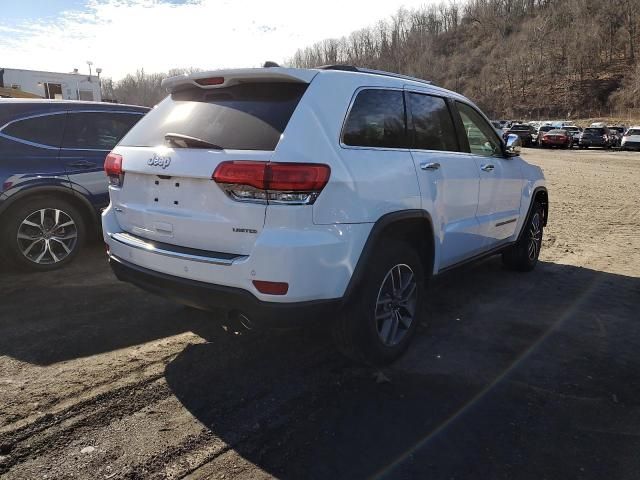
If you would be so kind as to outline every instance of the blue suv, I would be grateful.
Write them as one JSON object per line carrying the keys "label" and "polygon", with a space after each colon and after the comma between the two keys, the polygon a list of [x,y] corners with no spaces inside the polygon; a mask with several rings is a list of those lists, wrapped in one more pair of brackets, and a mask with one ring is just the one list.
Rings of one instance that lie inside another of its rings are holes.
{"label": "blue suv", "polygon": [[104,158],[126,133],[150,109],[143,107],[104,103],[51,100],[23,100],[1,99],[0,104],[0,255],[17,266],[36,271],[51,270],[70,262],[77,254],[87,235],[99,229],[99,213],[109,202],[106,177],[103,171]]}

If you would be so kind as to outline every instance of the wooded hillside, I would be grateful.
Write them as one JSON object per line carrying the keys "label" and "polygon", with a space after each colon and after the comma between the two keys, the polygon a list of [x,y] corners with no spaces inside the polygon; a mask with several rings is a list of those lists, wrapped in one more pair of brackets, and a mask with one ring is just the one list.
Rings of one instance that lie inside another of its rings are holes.
{"label": "wooded hillside", "polygon": [[391,18],[341,39],[329,39],[298,51],[291,61],[292,66],[307,67],[329,64],[347,64],[402,73],[431,80],[437,85],[463,93],[478,103],[487,113],[496,117],[551,118],[569,118],[612,115],[637,116],[640,109],[640,68],[638,47],[640,19],[640,0],[451,0],[437,5],[429,5],[417,10],[401,10]]}

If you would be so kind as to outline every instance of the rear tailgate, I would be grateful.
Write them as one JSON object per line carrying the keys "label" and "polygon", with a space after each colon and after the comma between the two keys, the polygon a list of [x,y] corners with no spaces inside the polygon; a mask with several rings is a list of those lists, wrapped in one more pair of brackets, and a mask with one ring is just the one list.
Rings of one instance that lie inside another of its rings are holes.
{"label": "rear tailgate", "polygon": [[[279,141],[313,74],[303,70],[304,75],[287,75],[288,69],[277,68],[221,72],[171,79],[167,83],[172,93],[126,135],[114,152],[122,156],[123,181],[121,187],[110,187],[112,203],[122,231],[153,240],[188,248],[245,255],[250,254],[257,237],[264,227],[266,204],[233,200],[210,177],[221,162],[239,160],[270,162]],[[166,141],[167,134],[179,135],[200,139],[202,143]]]}
{"label": "rear tailgate", "polygon": [[122,230],[144,238],[195,249],[238,254],[250,254],[256,237],[264,227],[265,205],[239,202],[230,199],[210,177],[220,162],[228,160],[269,160],[273,152],[204,151],[197,149],[179,149],[132,147],[118,147],[114,152],[123,156],[124,181],[120,189],[111,188],[111,198]]}

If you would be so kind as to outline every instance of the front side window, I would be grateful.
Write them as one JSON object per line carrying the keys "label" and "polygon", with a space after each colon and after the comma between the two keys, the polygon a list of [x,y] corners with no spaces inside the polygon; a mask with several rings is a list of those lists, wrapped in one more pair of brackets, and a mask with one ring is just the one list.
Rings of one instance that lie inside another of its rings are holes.
{"label": "front side window", "polygon": [[502,155],[501,146],[495,133],[491,127],[477,111],[464,103],[456,102],[457,107],[461,117],[464,128],[469,143],[470,153],[478,155],[487,156]]}
{"label": "front side window", "polygon": [[61,143],[65,122],[65,118],[64,114],[55,114],[51,115],[46,115],[15,121],[2,130],[3,134],[22,140],[46,146],[58,148]]}
{"label": "front side window", "polygon": [[407,148],[405,112],[403,92],[396,90],[374,89],[367,89],[359,92],[350,111],[344,127],[342,140],[345,145],[367,147],[396,148]]}
{"label": "front side window", "polygon": [[112,150],[120,140],[143,115],[137,114],[102,112],[68,112],[62,147],[73,149]]}
{"label": "front side window", "polygon": [[448,151],[459,151],[457,138],[451,116],[445,101],[443,98],[424,94],[414,93],[409,93],[408,96],[413,124],[414,142],[413,146],[417,149]]}

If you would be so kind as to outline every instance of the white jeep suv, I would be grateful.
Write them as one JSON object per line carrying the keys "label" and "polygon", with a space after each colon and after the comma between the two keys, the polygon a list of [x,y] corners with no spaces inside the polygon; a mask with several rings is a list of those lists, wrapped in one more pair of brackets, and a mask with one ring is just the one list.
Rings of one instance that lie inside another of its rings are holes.
{"label": "white jeep suv", "polygon": [[407,346],[422,319],[428,278],[463,263],[500,252],[507,267],[529,271],[536,265],[549,207],[542,170],[521,160],[517,136],[510,136],[505,145],[485,116],[467,98],[415,78],[345,66],[330,66],[313,69],[265,68],[214,71],[170,78],[163,83],[170,94],[128,133],[105,161],[111,200],[101,219],[111,267],[119,279],[198,308],[222,308],[231,315],[252,323],[300,325],[317,318],[332,325],[340,348],[353,357],[372,364],[394,360]]}

